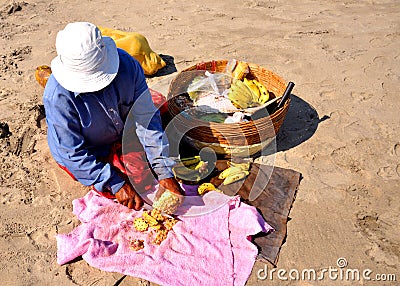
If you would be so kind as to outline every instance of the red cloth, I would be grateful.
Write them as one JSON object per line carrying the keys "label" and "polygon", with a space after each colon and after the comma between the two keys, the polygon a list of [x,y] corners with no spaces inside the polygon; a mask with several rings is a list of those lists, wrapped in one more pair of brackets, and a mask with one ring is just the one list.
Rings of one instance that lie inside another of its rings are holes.
{"label": "red cloth", "polygon": [[[155,178],[149,166],[146,155],[142,146],[137,138],[126,143],[123,150],[121,142],[115,142],[111,147],[108,157],[104,158],[97,158],[102,162],[111,164],[123,179],[131,182],[133,187],[137,190],[142,191],[148,190],[153,184]],[[166,115],[168,111],[167,103],[165,97],[160,93],[149,88],[154,104],[159,109],[162,117]],[[103,196],[107,198],[114,199],[116,196],[107,190],[101,191],[96,190],[92,184],[91,189]],[[77,180],[73,174],[64,166],[58,164],[60,168],[67,172],[76,182]],[[122,152],[129,149],[129,152],[124,153]]]}
{"label": "red cloth", "polygon": [[[153,181],[154,177],[148,164],[145,153],[139,142],[138,141],[131,144],[140,145],[134,147],[139,147],[143,150],[139,151],[132,151],[126,154],[122,154],[122,144],[119,142],[114,143],[111,147],[109,155],[105,158],[101,158],[100,161],[111,164],[122,178],[127,181],[129,181],[129,178],[134,188],[138,190],[147,190],[151,185]],[[106,190],[102,191],[96,190],[92,184],[91,189],[103,196],[110,199],[114,199],[115,195],[110,192]],[[73,180],[78,181],[73,174],[65,167],[59,164],[58,164],[60,168],[67,172]]]}

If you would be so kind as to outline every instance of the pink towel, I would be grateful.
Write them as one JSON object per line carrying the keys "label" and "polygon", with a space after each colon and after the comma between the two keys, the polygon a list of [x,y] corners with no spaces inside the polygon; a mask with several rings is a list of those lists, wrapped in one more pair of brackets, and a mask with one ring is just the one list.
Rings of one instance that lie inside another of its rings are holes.
{"label": "pink towel", "polygon": [[[142,216],[142,211],[131,210],[109,199],[102,197],[92,191],[84,197],[73,201],[73,212],[82,223],[70,233],[56,235],[58,248],[57,259],[58,264],[64,264],[80,256],[92,266],[105,271],[116,272],[145,279],[163,285],[244,285],[251,272],[258,252],[257,248],[250,240],[250,236],[262,232],[269,232],[273,230],[264,220],[254,207],[241,203],[239,197],[234,197],[225,205],[214,212],[207,215],[191,217],[182,217],[161,245],[152,245],[148,233],[142,233],[135,230],[132,223],[134,218]],[[145,246],[142,250],[136,251],[129,249],[129,237],[143,239]]]}

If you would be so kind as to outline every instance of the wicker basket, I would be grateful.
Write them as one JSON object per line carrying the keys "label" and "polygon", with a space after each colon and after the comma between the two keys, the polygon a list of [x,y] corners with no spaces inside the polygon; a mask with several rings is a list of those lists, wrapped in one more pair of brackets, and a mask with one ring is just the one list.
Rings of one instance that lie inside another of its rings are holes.
{"label": "wicker basket", "polygon": [[[183,133],[186,138],[194,147],[199,148],[207,146],[213,148],[217,154],[228,154],[233,152],[237,153],[240,148],[245,148],[254,154],[264,148],[267,142],[274,138],[282,125],[290,104],[290,97],[283,106],[270,115],[262,117],[248,122],[234,123],[222,123],[208,122],[188,116],[188,115],[175,99],[177,95],[186,93],[188,85],[191,83],[196,74],[188,71],[202,70],[206,70],[214,72],[223,72],[228,62],[225,60],[217,60],[198,64],[183,70],[171,81],[168,94],[168,110],[173,119],[173,124],[177,131]],[[250,79],[256,79],[266,86],[268,90],[273,92],[276,96],[281,97],[286,89],[286,84],[284,80],[276,74],[258,65],[249,62],[249,73],[246,77]]]}

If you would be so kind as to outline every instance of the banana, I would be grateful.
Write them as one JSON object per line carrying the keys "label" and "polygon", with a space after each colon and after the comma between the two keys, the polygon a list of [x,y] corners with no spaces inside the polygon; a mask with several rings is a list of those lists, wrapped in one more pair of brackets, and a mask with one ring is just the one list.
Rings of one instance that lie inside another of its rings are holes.
{"label": "banana", "polygon": [[252,81],[254,80],[249,80],[246,78],[244,78],[244,83],[253,93],[253,101],[258,102],[260,95],[260,91],[256,84]]}
{"label": "banana", "polygon": [[175,177],[176,178],[188,181],[198,181],[202,178],[202,174],[208,173],[209,169],[209,163],[201,160],[197,163],[196,163],[189,165],[184,165],[186,164],[195,162],[198,156],[195,156],[194,159],[188,159],[178,163],[173,166],[172,171]]}
{"label": "banana", "polygon": [[198,117],[199,119],[204,121],[209,122],[223,123],[227,117],[228,115],[220,113],[208,113],[201,115]]}
{"label": "banana", "polygon": [[247,63],[243,62],[238,62],[234,70],[233,71],[232,76],[236,79],[242,80],[249,72],[249,67]]}
{"label": "banana", "polygon": [[269,93],[265,86],[260,82],[256,80],[253,80],[254,84],[257,86],[260,91],[259,102],[261,104],[265,104],[269,99]]}
{"label": "banana", "polygon": [[188,166],[196,164],[200,162],[200,156],[192,156],[194,157],[181,158],[180,160],[184,166]]}
{"label": "banana", "polygon": [[229,176],[233,174],[238,173],[244,171],[239,167],[228,167],[228,168],[221,172],[218,177],[220,179],[225,179]]}
{"label": "banana", "polygon": [[249,175],[249,172],[247,171],[241,171],[241,172],[230,175],[224,179],[226,180],[223,181],[223,185],[227,185],[238,181],[243,179]]}
{"label": "banana", "polygon": [[205,163],[204,161],[201,161],[195,165],[194,170],[197,170],[201,168]]}
{"label": "banana", "polygon": [[173,173],[175,176],[175,177],[183,179],[187,179],[187,178],[195,176],[198,172],[183,165],[176,164],[172,169]]}
{"label": "banana", "polygon": [[258,105],[258,101],[255,101],[253,92],[249,89],[249,87],[239,80],[234,80],[231,86],[228,94],[228,98],[236,105],[240,108],[247,108],[256,105]]}
{"label": "banana", "polygon": [[243,96],[239,90],[233,87],[231,87],[229,93],[228,92],[228,97],[234,105],[238,108],[247,108],[248,106],[248,99],[243,97]]}
{"label": "banana", "polygon": [[251,91],[248,87],[248,86],[244,84],[244,82],[240,80],[237,80],[234,82],[234,86],[235,84],[239,90],[243,92],[244,95],[248,96],[252,96],[252,92]]}
{"label": "banana", "polygon": [[242,169],[244,171],[248,171],[250,167],[250,162],[242,163],[237,163],[229,161],[227,163],[229,167],[238,167]]}
{"label": "banana", "polygon": [[208,169],[208,162],[202,161],[201,161],[195,166],[194,170],[198,171],[199,174],[207,173]]}
{"label": "banana", "polygon": [[216,187],[211,183],[205,183],[201,184],[198,188],[198,194],[201,195],[202,195],[207,192],[210,191],[216,190]]}

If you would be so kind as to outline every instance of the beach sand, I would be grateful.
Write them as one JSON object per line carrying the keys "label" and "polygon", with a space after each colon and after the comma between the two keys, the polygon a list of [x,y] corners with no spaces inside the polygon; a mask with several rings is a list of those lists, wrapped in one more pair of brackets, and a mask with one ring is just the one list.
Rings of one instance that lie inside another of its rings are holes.
{"label": "beach sand", "polygon": [[[3,285],[153,285],[148,281],[115,273],[107,273],[91,267],[83,260],[61,266],[56,263],[56,234],[68,232],[79,224],[72,212],[72,200],[85,194],[88,190],[72,180],[56,166],[48,150],[42,98],[43,89],[35,80],[34,72],[37,65],[49,65],[55,54],[55,39],[57,32],[73,21],[88,21],[102,26],[141,33],[146,36],[152,48],[167,59],[170,66],[178,71],[202,61],[232,59],[248,61],[270,69],[287,81],[295,82],[291,107],[279,134],[275,165],[299,171],[303,177],[290,215],[287,238],[281,250],[277,269],[292,270],[338,268],[337,259],[345,257],[351,269],[372,269],[371,279],[375,279],[375,274],[396,274],[399,281],[400,240],[399,235],[400,201],[400,97],[400,3],[394,0],[344,1],[279,0],[209,1],[140,0],[136,1],[45,1],[39,0],[21,2],[0,1],[0,120],[1,124],[0,155],[0,279]],[[257,260],[247,285],[396,285],[388,282],[331,280],[327,275],[321,280],[282,281],[276,273],[264,280],[256,274],[267,265]],[[148,78],[149,84],[155,83],[166,75]]]}

